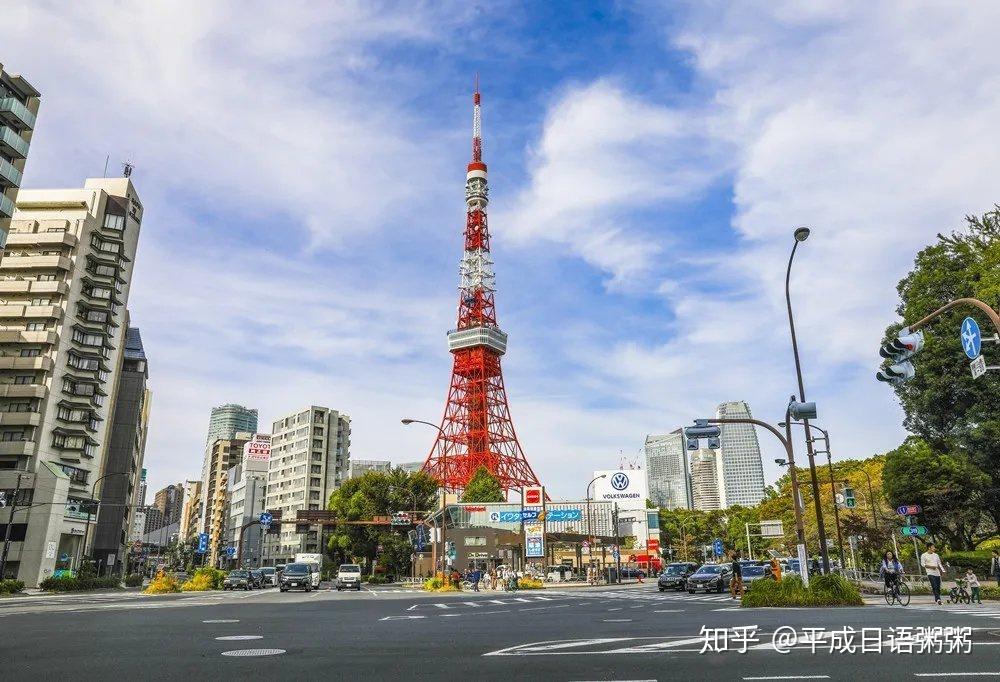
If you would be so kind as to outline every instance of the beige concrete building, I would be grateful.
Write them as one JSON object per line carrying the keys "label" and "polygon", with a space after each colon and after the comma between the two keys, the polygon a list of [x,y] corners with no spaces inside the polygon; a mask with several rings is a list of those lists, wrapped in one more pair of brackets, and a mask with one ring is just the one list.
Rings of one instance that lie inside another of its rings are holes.
{"label": "beige concrete building", "polygon": [[202,481],[184,481],[183,486],[182,508],[179,523],[179,537],[183,540],[187,540],[196,533],[201,532],[203,511],[201,506],[202,494]]}
{"label": "beige concrete building", "polygon": [[15,202],[22,177],[39,106],[40,94],[22,76],[8,73],[0,62],[0,259],[14,212]]}
{"label": "beige concrete building", "polygon": [[726,505],[721,454],[718,450],[703,448],[691,454],[691,474],[693,509],[705,511],[724,509]]}
{"label": "beige concrete building", "polygon": [[12,527],[13,543],[7,568],[30,586],[62,569],[77,569],[89,513],[87,501],[103,494],[99,482],[113,419],[112,411],[122,364],[126,323],[125,315],[142,217],[142,205],[129,178],[87,179],[83,189],[23,190],[19,192],[6,253],[0,264],[0,489],[13,488],[18,471],[31,473],[31,508],[17,514]]}
{"label": "beige concrete building", "polygon": [[224,532],[228,522],[227,504],[228,470],[241,461],[244,445],[253,437],[253,433],[236,433],[234,438],[218,438],[207,446],[205,456],[205,465],[206,477],[202,482],[202,498],[205,502],[202,532],[209,533],[209,554],[205,564],[218,567],[220,554],[224,546]]}
{"label": "beige concrete building", "polygon": [[296,533],[295,517],[298,510],[310,509],[315,510],[325,509],[330,495],[347,477],[350,458],[350,416],[326,407],[311,406],[274,422],[273,426],[267,486],[266,508],[271,511],[280,510],[282,515],[281,533],[267,537],[265,547],[265,564],[270,565],[292,561],[297,552],[323,552],[323,538],[315,527],[302,534]]}

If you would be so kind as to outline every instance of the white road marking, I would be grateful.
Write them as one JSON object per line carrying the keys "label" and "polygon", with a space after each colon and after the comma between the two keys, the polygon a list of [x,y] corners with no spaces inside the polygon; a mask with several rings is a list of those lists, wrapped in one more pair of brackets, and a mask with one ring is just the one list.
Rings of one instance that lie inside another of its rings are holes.
{"label": "white road marking", "polygon": [[976,676],[1000,676],[1000,672],[939,672],[935,673],[914,673],[915,676],[922,677],[953,677]]}
{"label": "white road marking", "polygon": [[603,622],[632,622],[632,619],[603,619]]}
{"label": "white road marking", "polygon": [[286,653],[286,650],[282,649],[242,649],[223,652],[221,654],[222,656],[235,657],[252,657],[277,655]]}
{"label": "white road marking", "polygon": [[795,680],[818,679],[830,679],[829,675],[809,675],[797,676],[791,675],[793,676],[767,676],[743,677],[742,679],[746,681],[765,680]]}
{"label": "white road marking", "polygon": [[233,641],[252,640],[261,639],[264,637],[257,635],[234,635],[230,636],[222,636],[214,638],[219,641]]}
{"label": "white road marking", "polygon": [[208,620],[203,620],[202,623],[213,623],[211,624],[220,623],[236,623],[241,622],[237,619],[210,619]]}
{"label": "white road marking", "polygon": [[654,610],[654,613],[677,613],[684,612],[684,609],[674,609],[670,610]]}
{"label": "white road marking", "polygon": [[623,610],[624,607],[620,607],[616,608],[612,608],[606,609],[610,612]]}
{"label": "white road marking", "polygon": [[399,620],[422,619],[426,618],[426,616],[419,615],[415,615],[407,616],[389,616],[379,619],[380,621]]}

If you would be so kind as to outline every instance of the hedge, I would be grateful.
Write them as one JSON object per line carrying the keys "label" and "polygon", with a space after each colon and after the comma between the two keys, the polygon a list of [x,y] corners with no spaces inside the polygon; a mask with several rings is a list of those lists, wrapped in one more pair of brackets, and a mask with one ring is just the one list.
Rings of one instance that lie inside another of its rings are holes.
{"label": "hedge", "polygon": [[543,589],[543,581],[528,577],[523,577],[518,579],[518,589]]}
{"label": "hedge", "polygon": [[124,581],[126,587],[141,587],[143,582],[143,577],[139,574],[129,574]]}
{"label": "hedge", "polygon": [[741,602],[743,607],[776,607],[859,606],[864,604],[858,588],[839,574],[815,576],[811,578],[809,588],[805,587],[799,576],[787,576],[780,581],[764,580],[754,582],[752,588],[744,594]]}
{"label": "hedge", "polygon": [[175,577],[166,575],[161,571],[150,583],[144,591],[147,594],[152,594],[175,593],[181,591],[180,585]]}
{"label": "hedge", "polygon": [[62,577],[49,577],[40,582],[39,586],[42,590],[63,592],[66,591],[75,591],[110,588],[120,588],[120,580],[116,577],[82,577],[64,576]]}
{"label": "hedge", "polygon": [[941,555],[942,560],[950,569],[947,575],[952,576],[957,574],[964,575],[967,569],[971,568],[981,580],[988,575],[992,556],[992,552],[987,550],[979,550],[975,551],[949,552]]}
{"label": "hedge", "polygon": [[221,570],[209,567],[203,567],[197,569],[189,580],[181,586],[181,590],[186,591],[204,591],[221,589],[225,578],[225,573]]}
{"label": "hedge", "polygon": [[0,580],[0,594],[8,594],[19,593],[24,589],[25,585],[23,581],[12,579]]}

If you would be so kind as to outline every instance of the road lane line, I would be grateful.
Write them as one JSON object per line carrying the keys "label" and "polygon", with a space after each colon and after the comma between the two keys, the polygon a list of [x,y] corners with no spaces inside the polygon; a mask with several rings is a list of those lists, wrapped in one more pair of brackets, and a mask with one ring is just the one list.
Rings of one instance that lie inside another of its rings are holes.
{"label": "road lane line", "polygon": [[938,672],[934,673],[914,673],[915,676],[920,677],[960,677],[983,676],[1000,676],[1000,672]]}
{"label": "road lane line", "polygon": [[743,681],[783,680],[796,680],[819,679],[830,679],[830,675],[790,675],[788,676],[765,676],[743,677]]}

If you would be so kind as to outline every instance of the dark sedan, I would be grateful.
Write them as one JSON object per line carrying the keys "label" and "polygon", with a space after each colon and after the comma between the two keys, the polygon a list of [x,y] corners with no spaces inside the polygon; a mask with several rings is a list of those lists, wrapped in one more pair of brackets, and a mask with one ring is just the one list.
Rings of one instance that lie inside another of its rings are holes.
{"label": "dark sedan", "polygon": [[760,562],[741,562],[741,571],[745,589],[749,590],[754,583],[763,580],[774,580],[774,575],[770,565]]}
{"label": "dark sedan", "polygon": [[731,571],[728,565],[714,564],[705,564],[687,579],[686,587],[688,592],[693,594],[700,590],[707,592],[711,591],[722,592],[729,589],[731,578]]}
{"label": "dark sedan", "polygon": [[667,565],[658,578],[657,585],[660,592],[670,589],[681,591],[685,589],[687,578],[697,570],[697,564],[691,563],[673,563]]}
{"label": "dark sedan", "polygon": [[247,570],[232,570],[225,578],[223,584],[223,589],[226,590],[238,589],[249,590],[253,589],[253,579]]}

